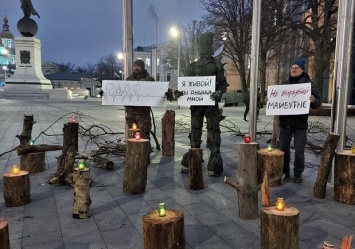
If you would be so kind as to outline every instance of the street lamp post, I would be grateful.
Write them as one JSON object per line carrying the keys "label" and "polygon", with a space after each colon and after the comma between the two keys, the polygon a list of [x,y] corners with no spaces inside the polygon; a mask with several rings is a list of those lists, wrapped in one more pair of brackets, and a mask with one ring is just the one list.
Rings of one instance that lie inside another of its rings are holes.
{"label": "street lamp post", "polygon": [[177,79],[180,75],[180,51],[181,47],[180,42],[180,37],[181,35],[179,29],[175,28],[177,27],[174,27],[170,28],[170,34],[172,37],[177,39],[178,43],[178,47],[177,64]]}
{"label": "street lamp post", "polygon": [[[123,53],[119,53],[118,52],[117,57],[121,62],[121,68],[123,69]],[[121,80],[124,80],[123,76],[124,74],[123,75],[123,70],[121,70],[118,72],[121,73]]]}
{"label": "street lamp post", "polygon": [[4,81],[6,84],[7,75],[8,67],[7,66],[3,66],[4,74]]}

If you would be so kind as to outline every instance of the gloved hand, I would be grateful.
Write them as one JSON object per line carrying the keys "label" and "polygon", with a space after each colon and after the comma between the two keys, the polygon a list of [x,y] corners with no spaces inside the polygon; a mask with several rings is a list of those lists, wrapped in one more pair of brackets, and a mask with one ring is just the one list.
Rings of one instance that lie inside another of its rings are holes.
{"label": "gloved hand", "polygon": [[184,91],[180,91],[176,90],[174,92],[175,97],[178,98],[184,95],[183,92]]}
{"label": "gloved hand", "polygon": [[221,98],[222,98],[223,92],[220,90],[218,90],[216,91],[210,95],[210,98],[215,101],[220,102]]}

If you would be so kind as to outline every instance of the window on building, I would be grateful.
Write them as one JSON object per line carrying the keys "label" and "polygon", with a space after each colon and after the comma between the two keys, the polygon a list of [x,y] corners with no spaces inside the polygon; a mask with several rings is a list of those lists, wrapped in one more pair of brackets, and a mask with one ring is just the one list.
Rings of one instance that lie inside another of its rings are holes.
{"label": "window on building", "polygon": [[166,75],[167,81],[171,81],[171,73],[166,73]]}
{"label": "window on building", "polygon": [[12,41],[11,40],[7,40],[7,48],[12,48]]}
{"label": "window on building", "polygon": [[157,61],[157,65],[158,67],[160,63],[160,59],[158,57]]}
{"label": "window on building", "polygon": [[148,58],[146,58],[145,63],[146,66],[150,66],[150,59]]}
{"label": "window on building", "polygon": [[15,61],[15,56],[13,55],[11,56],[10,57],[10,64],[15,64],[16,60]]}

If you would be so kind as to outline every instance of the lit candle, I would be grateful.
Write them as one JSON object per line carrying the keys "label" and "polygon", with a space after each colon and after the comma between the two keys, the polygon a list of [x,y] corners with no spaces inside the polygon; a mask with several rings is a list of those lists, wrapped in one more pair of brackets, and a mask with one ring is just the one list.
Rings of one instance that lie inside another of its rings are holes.
{"label": "lit candle", "polygon": [[76,117],[71,117],[70,120],[71,123],[77,123],[77,121],[78,121]]}
{"label": "lit candle", "polygon": [[159,203],[158,209],[158,213],[160,217],[164,217],[166,214],[165,203]]}
{"label": "lit candle", "polygon": [[267,148],[267,149],[270,153],[272,150],[272,146],[269,144]]}
{"label": "lit candle", "polygon": [[15,175],[19,174],[20,170],[20,167],[17,165],[13,165],[12,170],[11,168],[11,172],[14,176]]}
{"label": "lit candle", "polygon": [[30,140],[29,143],[30,145],[34,145],[34,140]]}
{"label": "lit candle", "polygon": [[136,140],[140,140],[141,139],[141,135],[140,132],[136,132],[135,134],[135,138]]}
{"label": "lit candle", "polygon": [[244,142],[246,143],[250,143],[251,142],[251,138],[249,134],[246,134],[244,137]]}
{"label": "lit candle", "polygon": [[277,198],[276,205],[276,209],[280,211],[284,211],[285,206],[285,202],[283,198]]}
{"label": "lit candle", "polygon": [[134,130],[138,129],[137,128],[137,127],[136,123],[133,123],[132,128]]}
{"label": "lit candle", "polygon": [[355,144],[351,146],[351,153],[354,154],[355,154]]}
{"label": "lit candle", "polygon": [[86,166],[85,161],[79,161],[78,166],[79,170],[84,170]]}

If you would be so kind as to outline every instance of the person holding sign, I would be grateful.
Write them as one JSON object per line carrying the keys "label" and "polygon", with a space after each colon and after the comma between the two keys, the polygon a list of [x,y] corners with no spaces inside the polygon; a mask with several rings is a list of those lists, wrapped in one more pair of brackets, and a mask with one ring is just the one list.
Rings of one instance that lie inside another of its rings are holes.
{"label": "person holding sign", "polygon": [[[279,114],[280,138],[280,148],[284,153],[284,170],[285,178],[290,178],[290,145],[293,135],[294,139],[295,156],[294,165],[294,183],[302,183],[302,174],[305,167],[304,162],[305,164],[304,150],[307,139],[308,119],[308,113],[306,114]],[[280,85],[290,85],[307,83],[311,83],[311,91],[295,91],[294,95],[306,93],[310,94],[309,100],[310,102],[310,108],[315,109],[319,108],[321,105],[320,95],[313,86],[313,83],[308,75],[305,71],[305,59],[297,59],[291,63],[290,74],[289,79]],[[273,93],[268,93],[269,98],[273,98],[285,94]],[[264,100],[268,101],[268,97]]]}
{"label": "person holding sign", "polygon": [[[146,139],[150,139],[150,132],[152,127],[150,113],[150,106],[125,106],[126,112],[126,123],[130,128],[135,123],[140,130],[142,138]],[[145,68],[145,64],[143,60],[136,60],[133,64],[133,73],[125,80],[132,81],[155,81],[153,77],[151,77]]]}
{"label": "person holding sign", "polygon": [[[201,141],[203,122],[204,117],[206,117],[207,125],[207,144],[211,152],[207,168],[208,168],[208,176],[219,176],[223,171],[223,162],[220,153],[221,133],[219,124],[221,120],[221,114],[217,103],[222,99],[222,95],[226,90],[229,85],[226,80],[222,63],[213,57],[213,33],[203,33],[199,41],[199,51],[200,59],[190,64],[188,71],[186,76],[216,76],[215,92],[210,95],[211,99],[215,101],[214,105],[190,105],[191,115],[191,131],[189,136],[190,140],[191,148],[200,148],[202,141]],[[181,163],[183,166],[181,172],[188,172],[188,151],[184,156]]]}

